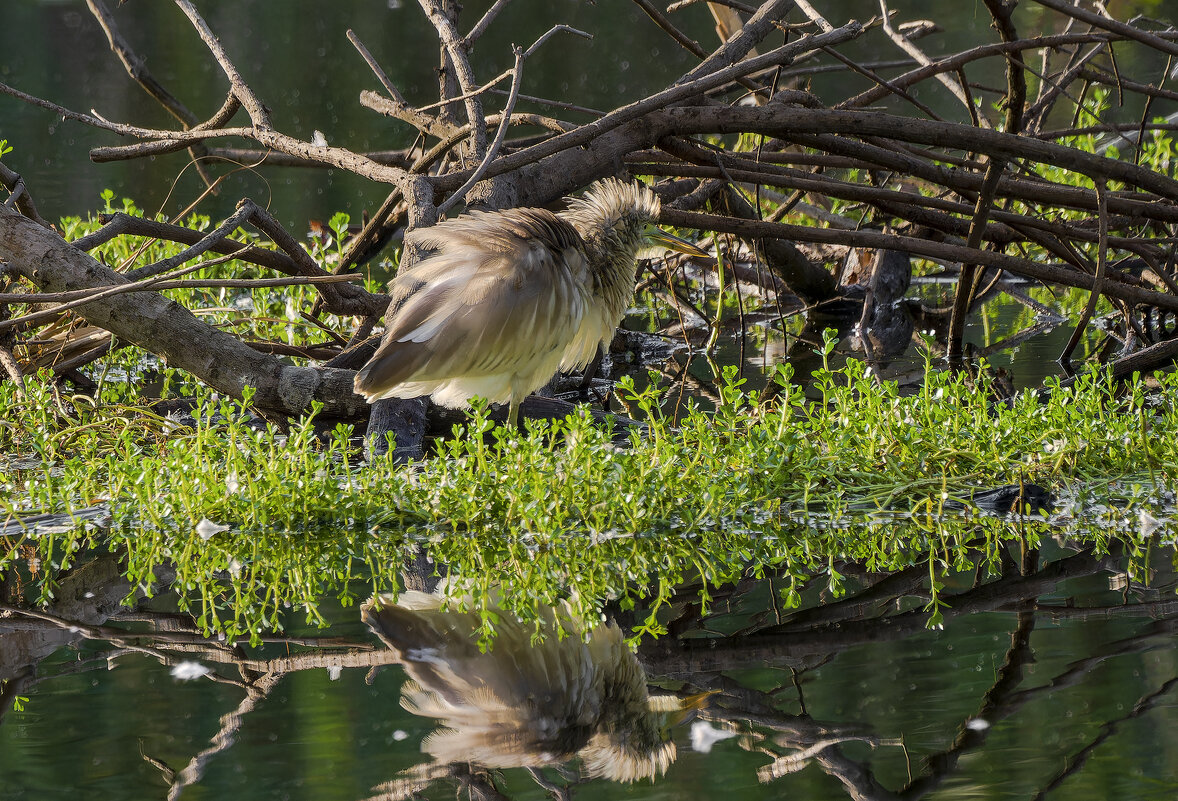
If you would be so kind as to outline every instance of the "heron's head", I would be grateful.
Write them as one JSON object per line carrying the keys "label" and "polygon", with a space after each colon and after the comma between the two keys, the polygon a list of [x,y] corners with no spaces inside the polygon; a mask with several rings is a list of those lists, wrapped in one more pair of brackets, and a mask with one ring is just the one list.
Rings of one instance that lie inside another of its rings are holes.
{"label": "heron's head", "polygon": [[[672,738],[674,728],[692,719],[716,691],[709,691],[681,698],[673,695],[656,695],[647,697],[640,703],[625,704],[623,709],[614,708],[612,724],[595,734],[581,754],[588,775],[604,777],[613,781],[626,782],[656,778],[665,773],[678,754]],[[638,680],[646,681],[643,674]]]}
{"label": "heron's head", "polygon": [[618,246],[633,245],[635,249],[641,245],[646,228],[657,221],[660,211],[660,200],[650,189],[638,183],[628,183],[615,178],[607,178],[590,186],[582,197],[569,199],[569,208],[565,215],[586,240],[593,238],[605,238],[611,240]]}
{"label": "heron's head", "polygon": [[634,263],[640,251],[652,245],[663,247],[699,256],[708,255],[695,246],[658,228],[656,224],[660,213],[660,200],[650,189],[638,183],[628,183],[615,178],[607,178],[592,185],[583,196],[570,201],[569,210],[562,215],[572,223],[585,241],[591,264],[600,269],[611,268],[619,273],[626,273],[633,281]]}

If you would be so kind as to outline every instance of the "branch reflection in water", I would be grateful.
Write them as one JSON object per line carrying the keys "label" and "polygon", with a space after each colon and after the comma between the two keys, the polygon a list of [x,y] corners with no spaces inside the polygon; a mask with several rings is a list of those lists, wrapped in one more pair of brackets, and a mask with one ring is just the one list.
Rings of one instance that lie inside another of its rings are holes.
{"label": "branch reflection in water", "polygon": [[[843,594],[831,598],[821,575],[803,594],[800,609],[779,608],[780,578],[752,579],[714,590],[708,614],[700,613],[698,587],[683,587],[670,602],[669,634],[629,652],[621,636],[643,613],[611,609],[618,620],[588,632],[563,609],[551,609],[541,623],[546,644],[532,644],[532,627],[491,606],[498,637],[487,653],[478,649],[479,611],[442,611],[436,596],[410,592],[365,612],[391,649],[363,636],[357,612],[338,608],[333,636],[264,636],[258,648],[206,639],[187,617],[159,610],[159,600],[119,604],[132,593],[114,557],[102,556],[62,576],[53,602],[42,608],[23,597],[18,580],[0,590],[0,777],[20,792],[63,791],[114,798],[160,797],[161,778],[171,800],[196,792],[258,800],[298,795],[297,789],[330,775],[331,799],[438,797],[535,797],[536,788],[516,766],[555,798],[622,791],[601,786],[606,779],[660,777],[659,794],[705,799],[719,793],[794,793],[814,785],[818,771],[834,779],[806,797],[917,801],[973,787],[1006,797],[1042,797],[1066,783],[1073,798],[1089,801],[1113,781],[1137,799],[1173,798],[1172,750],[1156,735],[1177,723],[1173,693],[1178,687],[1178,613],[1171,548],[1159,547],[1149,560],[1070,546],[1003,550],[992,572],[969,569],[942,576],[945,629],[928,631],[929,564],[918,559],[909,567],[884,575],[852,561],[839,562]],[[432,758],[422,762],[413,720],[395,708],[398,697],[442,726],[422,743]],[[680,700],[652,701],[648,679],[676,690]],[[170,672],[185,661],[209,669],[183,683]],[[118,786],[96,784],[88,765],[102,765]],[[373,672],[400,663],[412,681],[397,695],[400,671]],[[694,733],[670,726],[695,711]],[[95,710],[117,703],[120,713],[95,717]],[[581,759],[579,777],[564,762]]]}

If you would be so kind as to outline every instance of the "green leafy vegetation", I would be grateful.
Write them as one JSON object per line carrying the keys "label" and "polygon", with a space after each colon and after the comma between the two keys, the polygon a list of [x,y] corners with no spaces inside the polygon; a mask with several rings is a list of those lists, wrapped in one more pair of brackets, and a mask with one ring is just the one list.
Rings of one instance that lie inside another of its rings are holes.
{"label": "green leafy vegetation", "polygon": [[[644,611],[637,635],[660,633],[660,613],[678,586],[696,583],[706,605],[708,589],[750,573],[779,575],[783,602],[795,604],[800,588],[818,578],[838,592],[837,564],[850,558],[874,570],[892,570],[927,560],[933,577],[930,623],[939,621],[936,574],[974,563],[993,566],[1003,544],[1057,535],[1143,553],[1151,538],[1138,520],[1157,513],[1178,469],[1178,375],[1162,375],[1154,392],[1138,381],[1123,390],[1100,374],[1066,387],[1051,385],[1044,401],[1028,390],[1009,403],[995,402],[985,381],[930,369],[920,392],[907,396],[856,362],[815,373],[808,401],[786,367],[777,372],[774,392],[749,397],[730,368],[714,414],[692,409],[674,425],[660,413],[658,391],[623,382],[621,392],[647,418],[622,447],[584,411],[552,424],[530,421],[523,435],[492,427],[482,410],[438,445],[435,457],[407,467],[384,458],[363,464],[350,426],[321,431],[311,416],[285,432],[250,418],[245,405],[201,393],[188,426],[118,403],[57,402],[48,383],[29,383],[27,403],[15,404],[10,385],[0,386],[0,403],[17,413],[0,431],[0,450],[9,461],[0,499],[6,519],[107,506],[108,522],[6,536],[0,543],[0,573],[35,552],[42,574],[42,599],[52,598],[54,575],[90,548],[124,552],[131,584],[151,592],[156,568],[174,566],[181,600],[206,628],[240,639],[280,626],[283,608],[302,607],[316,621],[318,601],[330,593],[349,603],[359,594],[393,588],[397,569],[419,545],[436,562],[467,578],[475,598],[506,576],[513,590],[504,603],[526,616],[559,597],[572,596],[580,614],[593,618],[607,598]],[[1021,523],[946,509],[949,501],[968,498],[970,489],[1025,482],[1067,490],[1068,501],[1051,520],[1022,519]]]}

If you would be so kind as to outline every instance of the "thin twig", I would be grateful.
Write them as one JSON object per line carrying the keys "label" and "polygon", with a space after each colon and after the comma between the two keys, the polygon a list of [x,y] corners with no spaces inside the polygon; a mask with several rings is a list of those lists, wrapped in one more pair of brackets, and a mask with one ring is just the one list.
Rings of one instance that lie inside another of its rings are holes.
{"label": "thin twig", "polygon": [[[724,70],[736,64],[746,57],[767,35],[775,30],[778,23],[794,6],[794,0],[767,0],[761,6],[745,23],[740,32],[722,45],[699,65],[680,78],[675,85],[688,84],[709,74]],[[745,70],[740,73],[740,77],[749,74],[753,70]]]}
{"label": "thin twig", "polygon": [[[165,140],[159,141],[141,142],[133,145],[91,148],[90,153],[91,160],[97,163],[161,155],[187,148],[192,149],[195,143],[199,143],[204,140]],[[209,120],[190,127],[188,131],[217,131],[230,120],[240,107],[240,103],[231,91],[221,106]],[[204,152],[209,153],[207,147]]]}
{"label": "thin twig", "polygon": [[1135,40],[1152,48],[1171,55],[1178,55],[1178,44],[1129,24],[1087,10],[1064,0],[1035,0],[1035,2],[1068,16],[1091,25]]}
{"label": "thin twig", "polygon": [[146,289],[154,289],[155,285],[167,279],[173,279],[192,272],[232,260],[234,256],[230,255],[187,266],[144,281],[93,289],[87,296],[50,308],[0,322],[0,332],[19,326],[27,325],[56,317],[63,312],[100,300],[131,291],[142,291]]}
{"label": "thin twig", "polygon": [[[419,107],[420,111],[425,111],[440,107],[461,100],[466,100],[491,91],[494,86],[506,79],[515,77],[515,67],[505,70],[489,81],[480,86],[462,94]],[[531,56],[535,50],[557,32],[568,32],[587,39],[592,39],[593,35],[562,23],[554,26],[534,42],[524,53],[525,59]],[[469,123],[464,129],[469,131]]]}
{"label": "thin twig", "polygon": [[0,183],[10,192],[10,196],[5,200],[4,205],[9,208],[15,207],[21,214],[36,222],[43,227],[52,228],[51,224],[42,218],[37,211],[36,206],[21,175],[0,162]]}
{"label": "thin twig", "polygon": [[[882,18],[882,28],[891,40],[902,50],[919,63],[927,67],[932,65],[932,60],[901,33],[894,28],[891,23],[891,13],[888,7],[887,0],[879,0]],[[934,76],[967,108],[973,118],[984,127],[989,127],[988,121],[983,117],[977,114],[976,108],[968,96],[964,81],[951,79],[947,74],[938,73]]]}
{"label": "thin twig", "polygon": [[197,242],[171,257],[125,273],[129,281],[138,281],[171,270],[209,250],[214,244],[223,240],[231,233],[239,228],[251,216],[252,210],[247,204],[240,204],[237,210],[214,230],[205,235]]}
{"label": "thin twig", "polygon": [[829,32],[835,28],[806,0],[796,0],[796,4],[801,11],[823,32]]}
{"label": "thin twig", "polygon": [[1096,270],[1093,280],[1093,287],[1084,309],[1078,319],[1072,334],[1059,358],[1060,363],[1070,365],[1071,356],[1083,335],[1099,300],[1104,284],[1107,260],[1108,234],[1107,188],[1103,181],[1098,181],[1095,186],[1099,207],[1098,215],[1099,237],[1097,252]]}
{"label": "thin twig", "polygon": [[473,48],[474,43],[483,35],[500,12],[511,0],[496,0],[496,2],[489,8],[475,25],[462,40],[462,45],[465,50],[469,50]]}
{"label": "thin twig", "polygon": [[[94,292],[116,287],[123,291],[160,291],[174,289],[219,288],[260,288],[337,283],[363,280],[365,275],[358,273],[312,276],[293,276],[278,278],[174,280],[163,280],[139,283],[128,288],[124,285],[91,288],[51,293],[0,293],[0,302],[18,304],[60,303],[80,299],[90,299]],[[209,266],[214,262],[202,262],[199,267]]]}
{"label": "thin twig", "polygon": [[96,115],[80,113],[21,91],[0,82],[0,93],[7,94],[32,105],[47,109],[65,118],[81,122],[96,128],[138,138],[166,140],[159,145],[183,149],[185,143],[220,137],[239,137],[256,140],[260,143],[293,155],[314,156],[321,161],[380,182],[400,184],[408,177],[404,171],[392,166],[380,164],[344,148],[332,147],[319,147],[285,135],[267,127],[221,128],[196,128],[184,131],[153,129],[113,122]]}
{"label": "thin twig", "polygon": [[522,68],[525,55],[520,48],[514,47],[515,63],[511,88],[496,134],[482,161],[464,184],[438,206],[437,213],[440,218],[463,199],[468,191],[478,182],[487,171],[491,163],[497,156],[511,122],[511,117],[518,95],[518,90],[522,80]]}
{"label": "thin twig", "polygon": [[670,3],[667,7],[667,12],[672,13],[701,2],[716,3],[750,15],[757,11],[757,7],[740,2],[737,0],[677,0],[677,2]]}
{"label": "thin twig", "polygon": [[[421,131],[437,136],[443,135],[451,129],[451,125],[432,115],[425,114],[423,109],[417,109],[408,104],[401,93],[391,81],[372,55],[353,30],[349,29],[345,35],[368,65],[391,98],[391,106],[393,115],[408,122]],[[370,105],[365,102],[366,93],[361,93],[361,105]]]}
{"label": "thin twig", "polygon": [[699,58],[703,59],[707,57],[708,53],[700,44],[683,32],[676,26],[649,0],[631,0],[637,5],[663,30],[687,51]]}
{"label": "thin twig", "polygon": [[[581,113],[596,117],[604,116],[607,112],[602,110],[571,103],[519,93],[519,99],[539,105]],[[508,90],[491,87],[487,93],[504,95],[509,94]]]}
{"label": "thin twig", "polygon": [[467,58],[463,40],[449,17],[438,4],[437,0],[418,0],[420,5],[437,32],[464,97],[468,121],[472,127],[472,156],[480,160],[485,156],[487,145],[484,112],[480,98],[475,92],[477,84],[473,71]]}
{"label": "thin twig", "polygon": [[176,4],[188,18],[230,82],[234,94],[246,110],[255,126],[271,128],[269,115],[261,101],[244,80],[215,35],[189,0],[174,0]]}
{"label": "thin twig", "polygon": [[[963,262],[958,280],[947,339],[948,343],[947,354],[950,359],[960,358],[965,319],[971,306],[976,287],[977,265],[971,262]],[[995,159],[988,164],[981,190],[977,197],[968,237],[967,248],[976,249],[980,247],[1000,180],[1005,169],[1005,160]]]}
{"label": "thin twig", "polygon": [[523,62],[551,37],[559,32],[569,32],[587,37],[589,35],[565,25],[557,25],[538,38],[526,51],[514,46],[515,63],[511,71],[512,77],[511,89],[494,138],[483,160],[465,183],[437,208],[438,217],[442,216],[464,198],[466,194],[486,173],[501,148],[508,129],[513,121],[512,115],[522,81]]}
{"label": "thin twig", "polygon": [[[1042,50],[1048,52],[1073,44],[1081,44],[1119,40],[1123,38],[1110,33],[1063,33],[1023,39],[1012,42],[1001,42],[977,46],[966,51],[939,59],[891,79],[890,85],[894,87],[908,87],[943,72],[954,71],[966,64],[996,55],[1003,55],[1030,50]],[[874,87],[833,106],[838,109],[867,107],[887,96],[889,90],[881,87]]]}

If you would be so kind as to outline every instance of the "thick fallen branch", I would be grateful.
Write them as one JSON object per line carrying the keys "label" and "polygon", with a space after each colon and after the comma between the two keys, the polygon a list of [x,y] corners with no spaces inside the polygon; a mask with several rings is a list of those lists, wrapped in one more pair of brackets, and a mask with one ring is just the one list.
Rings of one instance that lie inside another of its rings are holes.
{"label": "thick fallen branch", "polygon": [[[323,415],[330,417],[365,417],[369,405],[351,390],[353,371],[291,366],[254,350],[231,335],[205,324],[181,305],[154,292],[140,292],[93,301],[78,311],[89,323],[106,329],[120,339],[134,343],[162,358],[169,366],[183,369],[215,389],[240,399],[246,386],[255,388],[254,405],[262,411],[291,416],[309,411],[314,400],[324,404]],[[128,279],[68,244],[57,234],[10,210],[0,207],[0,257],[19,275],[33,282],[41,291],[58,292],[126,284]]]}

